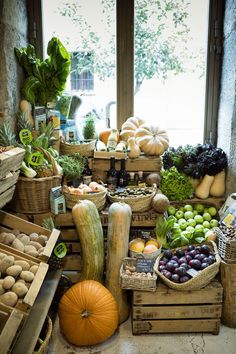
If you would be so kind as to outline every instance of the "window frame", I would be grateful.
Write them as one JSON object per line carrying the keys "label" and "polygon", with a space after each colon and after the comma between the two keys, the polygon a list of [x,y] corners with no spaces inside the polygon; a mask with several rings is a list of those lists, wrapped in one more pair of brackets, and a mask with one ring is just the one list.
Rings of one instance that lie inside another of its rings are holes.
{"label": "window frame", "polygon": [[[132,116],[134,111],[134,64],[133,66],[134,54],[134,0],[116,0],[117,22],[116,26],[117,36],[117,128],[120,128],[127,116]],[[205,97],[205,110],[203,140],[215,144],[217,143],[217,122],[220,91],[220,86],[222,59],[223,37],[224,0],[210,0],[209,11],[208,43],[207,52],[206,90]],[[36,52],[42,58],[43,48],[42,17],[42,11],[41,0],[27,0],[28,18],[29,42],[35,46]]]}

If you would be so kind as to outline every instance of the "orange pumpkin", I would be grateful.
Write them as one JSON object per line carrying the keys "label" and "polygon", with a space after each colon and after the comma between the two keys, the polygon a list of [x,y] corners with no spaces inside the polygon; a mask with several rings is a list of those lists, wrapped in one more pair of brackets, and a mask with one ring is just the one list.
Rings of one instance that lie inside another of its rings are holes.
{"label": "orange pumpkin", "polygon": [[100,283],[94,280],[85,280],[74,285],[63,295],[60,301],[58,311],[60,327],[62,332],[67,340],[72,344],[80,346],[87,345],[94,345],[102,342],[109,338],[115,331],[118,325],[118,309],[116,301],[108,289],[107,289]]}
{"label": "orange pumpkin", "polygon": [[[112,130],[111,128],[108,128],[100,132],[98,137],[100,141],[101,140],[105,145],[107,145],[108,139]],[[119,143],[120,139],[120,138],[118,130],[117,132],[117,137]]]}

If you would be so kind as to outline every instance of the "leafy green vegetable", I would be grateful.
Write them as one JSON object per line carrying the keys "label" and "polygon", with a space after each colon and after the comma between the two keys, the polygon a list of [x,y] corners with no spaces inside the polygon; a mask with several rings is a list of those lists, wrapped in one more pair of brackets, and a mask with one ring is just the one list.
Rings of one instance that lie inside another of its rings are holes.
{"label": "leafy green vegetable", "polygon": [[86,159],[85,159],[78,153],[76,153],[71,156],[64,155],[60,155],[56,160],[58,164],[62,167],[64,176],[65,176],[67,180],[71,180],[78,179],[80,178],[84,169]]}
{"label": "leafy green vegetable", "polygon": [[37,174],[37,172],[32,168],[27,166],[25,162],[23,161],[21,165],[20,170],[26,177],[32,178],[36,176]]}
{"label": "leafy green vegetable", "polygon": [[172,216],[167,217],[167,218],[162,214],[158,214],[157,216],[155,228],[155,232],[157,241],[161,244],[163,248],[168,248],[168,234],[172,228],[175,222],[175,218]]}
{"label": "leafy green vegetable", "polygon": [[179,172],[178,171],[176,167],[172,167],[168,170],[165,170],[161,171],[161,175],[160,188],[163,194],[166,195],[169,200],[174,201],[187,199],[191,196],[193,192],[193,188],[187,175],[184,174]]}
{"label": "leafy green vegetable", "polygon": [[22,88],[22,94],[24,98],[33,104],[46,106],[47,103],[55,100],[61,95],[65,88],[67,78],[70,72],[70,66],[71,62],[70,55],[58,38],[54,37],[48,42],[47,52],[48,58],[43,61],[36,57],[35,50],[33,46],[29,44],[26,48],[15,48],[16,57],[23,68],[26,76],[26,80]]}

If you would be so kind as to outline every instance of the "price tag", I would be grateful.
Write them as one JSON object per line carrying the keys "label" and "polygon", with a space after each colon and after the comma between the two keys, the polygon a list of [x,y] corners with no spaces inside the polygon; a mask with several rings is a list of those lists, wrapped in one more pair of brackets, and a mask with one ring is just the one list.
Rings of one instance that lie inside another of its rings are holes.
{"label": "price tag", "polygon": [[153,270],[154,260],[152,259],[137,258],[136,265],[136,271],[139,272],[144,272],[146,273],[151,272],[152,274]]}
{"label": "price tag", "polygon": [[65,244],[65,243],[62,242],[60,243],[59,244],[55,246],[54,250],[54,254],[59,258],[64,258],[66,256],[67,252],[67,248]]}
{"label": "price tag", "polygon": [[33,139],[32,135],[30,131],[26,129],[24,129],[19,132],[19,137],[22,144],[25,145],[29,144],[32,140]]}
{"label": "price tag", "polygon": [[31,154],[30,155],[28,159],[29,164],[33,165],[34,166],[39,166],[43,164],[44,155],[42,153],[38,152],[35,152]]}
{"label": "price tag", "polygon": [[197,276],[199,272],[196,270],[192,268],[186,271],[186,273],[192,277],[193,277]]}

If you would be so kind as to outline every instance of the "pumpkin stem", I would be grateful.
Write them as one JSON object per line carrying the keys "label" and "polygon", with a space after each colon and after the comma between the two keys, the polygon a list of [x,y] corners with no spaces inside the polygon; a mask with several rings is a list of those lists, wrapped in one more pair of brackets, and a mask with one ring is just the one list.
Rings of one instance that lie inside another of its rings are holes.
{"label": "pumpkin stem", "polygon": [[83,310],[81,313],[81,317],[84,318],[85,318],[89,317],[90,313],[87,309]]}

